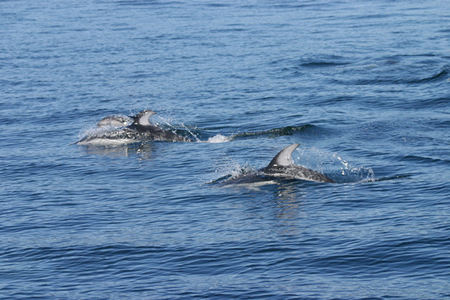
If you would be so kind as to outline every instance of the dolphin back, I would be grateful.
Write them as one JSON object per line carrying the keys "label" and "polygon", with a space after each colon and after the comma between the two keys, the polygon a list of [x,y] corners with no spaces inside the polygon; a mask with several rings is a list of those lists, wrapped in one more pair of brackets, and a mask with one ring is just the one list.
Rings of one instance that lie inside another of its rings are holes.
{"label": "dolphin back", "polygon": [[294,164],[291,157],[292,152],[300,145],[296,143],[289,146],[280,151],[272,160],[267,167],[260,170],[266,175],[286,178],[306,180],[310,181],[323,182],[334,183],[336,182],[325,175],[313,170],[309,169],[305,167]]}

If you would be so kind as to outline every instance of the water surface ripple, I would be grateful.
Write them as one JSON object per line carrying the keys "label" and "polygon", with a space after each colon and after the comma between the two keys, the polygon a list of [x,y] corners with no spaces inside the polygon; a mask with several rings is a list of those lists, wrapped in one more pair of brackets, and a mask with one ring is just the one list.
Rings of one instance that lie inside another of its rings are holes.
{"label": "water surface ripple", "polygon": [[[450,298],[450,227],[449,223],[450,175],[450,55],[449,4],[443,1],[248,1],[117,1],[82,1],[0,1],[0,177],[0,299],[189,299],[193,298],[276,299],[442,299]],[[146,108],[158,112],[152,119],[157,125],[197,141],[192,143],[145,142],[114,146],[79,146],[73,144],[107,115],[133,115]],[[327,184],[294,180],[277,180],[248,184],[221,185],[221,181],[264,168],[281,149],[293,143],[301,143],[292,156],[295,163],[326,174],[338,183]]]}

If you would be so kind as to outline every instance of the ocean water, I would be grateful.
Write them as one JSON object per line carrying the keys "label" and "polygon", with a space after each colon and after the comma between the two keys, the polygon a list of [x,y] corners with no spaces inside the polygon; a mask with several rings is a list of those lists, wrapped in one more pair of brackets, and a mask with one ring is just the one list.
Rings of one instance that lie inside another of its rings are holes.
{"label": "ocean water", "polygon": [[[389,0],[363,1],[138,1],[0,1],[0,286],[1,299],[189,299],[193,298],[276,299],[450,299],[450,5],[447,1]],[[196,143],[146,142],[111,146],[81,146],[73,144],[92,130],[100,119],[112,114],[133,115],[146,108],[158,112],[152,119],[155,124],[193,139]],[[338,183],[332,184],[293,180],[278,180],[256,184],[222,184],[226,180],[264,167],[283,147],[300,142],[292,157],[296,163],[324,173]]]}

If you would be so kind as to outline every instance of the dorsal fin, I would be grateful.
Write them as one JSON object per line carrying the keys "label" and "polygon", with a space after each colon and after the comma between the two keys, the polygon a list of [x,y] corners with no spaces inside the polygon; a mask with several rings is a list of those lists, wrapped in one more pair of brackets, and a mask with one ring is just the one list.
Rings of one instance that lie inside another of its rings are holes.
{"label": "dorsal fin", "polygon": [[289,166],[294,163],[293,162],[291,158],[291,154],[299,145],[301,145],[296,143],[289,146],[280,151],[273,159],[267,167],[287,166]]}
{"label": "dorsal fin", "polygon": [[132,117],[134,120],[134,125],[148,126],[152,124],[149,122],[149,118],[153,115],[157,113],[151,110],[144,110]]}

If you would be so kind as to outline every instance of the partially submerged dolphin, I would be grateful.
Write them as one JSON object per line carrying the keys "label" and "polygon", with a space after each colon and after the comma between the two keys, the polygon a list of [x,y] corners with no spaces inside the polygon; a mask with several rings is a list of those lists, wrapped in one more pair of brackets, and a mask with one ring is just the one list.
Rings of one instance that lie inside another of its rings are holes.
{"label": "partially submerged dolphin", "polygon": [[149,118],[157,112],[150,110],[145,110],[132,117],[131,118],[135,121],[131,125],[127,126],[128,129],[133,130],[137,132],[143,137],[150,140],[164,141],[179,142],[192,142],[191,140],[176,134],[172,132],[158,127],[154,125],[149,122]]}
{"label": "partially submerged dolphin", "polygon": [[332,183],[336,182],[323,174],[305,167],[294,164],[291,158],[292,152],[301,144],[292,144],[279,152],[266,167],[259,170],[261,172],[265,175],[269,176],[280,177],[290,179],[298,179],[319,182]]}
{"label": "partially submerged dolphin", "polygon": [[91,145],[95,144],[99,145],[131,143],[146,140],[178,142],[191,142],[191,140],[167,130],[157,127],[149,122],[149,118],[157,112],[150,110],[144,110],[134,116],[129,117],[119,116],[109,116],[104,118],[97,124],[98,130],[92,134],[89,134],[76,143],[80,145]]}
{"label": "partially submerged dolphin", "polygon": [[300,144],[292,144],[279,152],[266,167],[258,170],[258,171],[228,179],[221,183],[226,185],[231,184],[251,184],[258,183],[260,184],[265,182],[272,183],[274,179],[294,179],[318,182],[330,183],[334,183],[336,182],[323,174],[305,167],[294,164],[291,158],[292,153]]}

